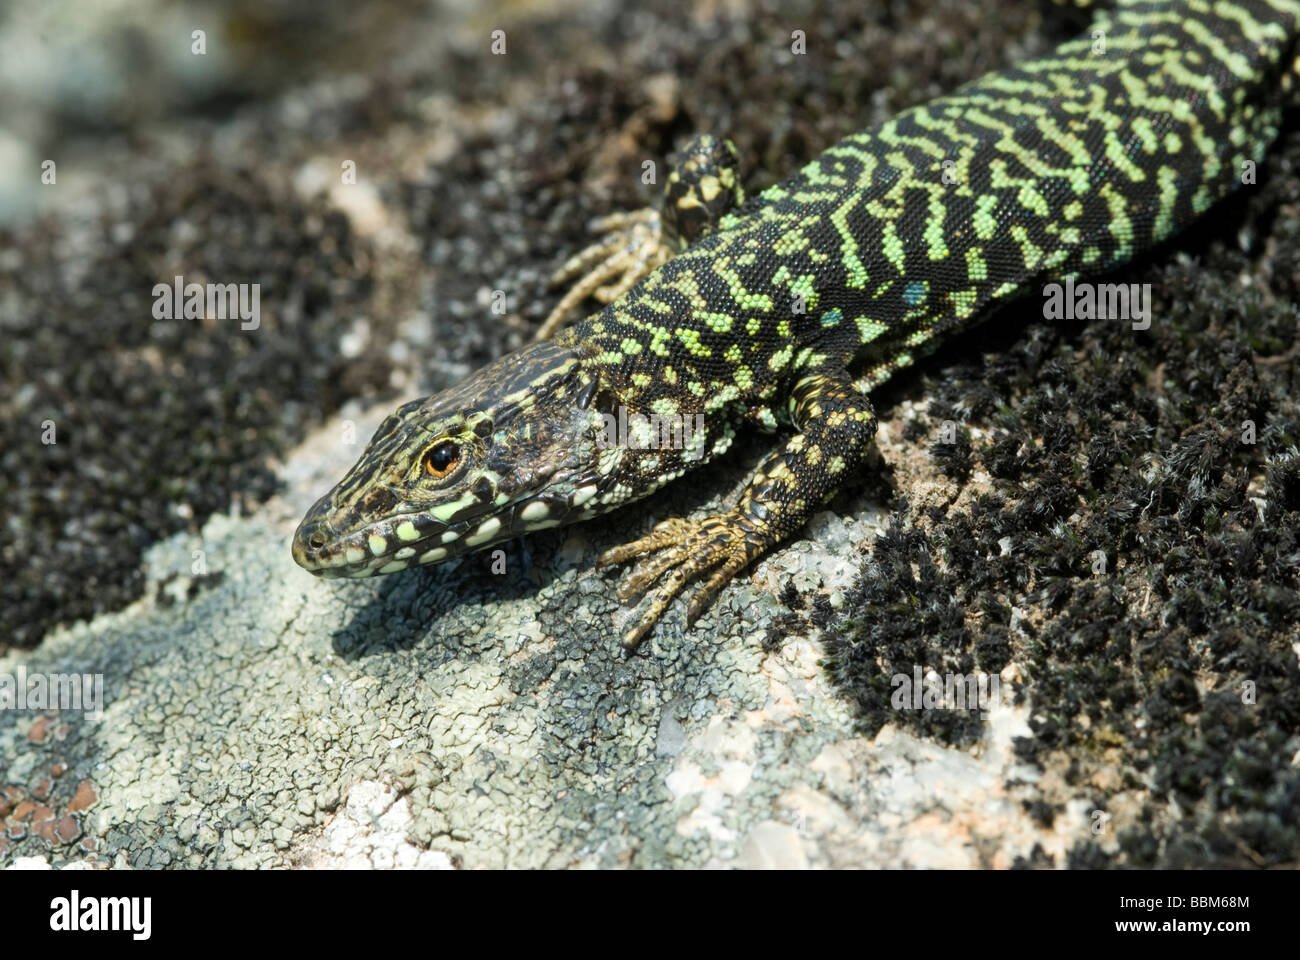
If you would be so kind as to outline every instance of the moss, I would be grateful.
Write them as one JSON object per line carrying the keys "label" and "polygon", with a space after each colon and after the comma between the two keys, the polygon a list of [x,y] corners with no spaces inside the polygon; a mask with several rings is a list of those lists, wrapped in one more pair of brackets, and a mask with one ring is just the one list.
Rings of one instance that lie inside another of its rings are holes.
{"label": "moss", "polygon": [[[887,537],[863,550],[860,578],[843,615],[828,622],[832,667],[841,689],[855,700],[865,733],[889,721],[961,744],[979,736],[978,715],[946,723],[890,710],[880,691],[880,678],[920,663],[963,673],[991,646],[1007,656],[984,658],[988,669],[1014,663],[1023,672],[1033,734],[1018,745],[1022,758],[1048,768],[1057,749],[1071,757],[1066,776],[1079,785],[1118,764],[1108,795],[1148,778],[1154,785],[1131,824],[1118,825],[1118,849],[1082,839],[1070,856],[1071,866],[1220,866],[1288,863],[1300,845],[1287,805],[1300,789],[1300,773],[1290,766],[1300,722],[1297,666],[1300,475],[1295,439],[1299,413],[1296,365],[1289,359],[1299,290],[1289,225],[1271,212],[1294,199],[1300,136],[1286,136],[1260,183],[1175,243],[1125,272],[1123,281],[1152,283],[1156,322],[1142,335],[1106,322],[1045,327],[1028,303],[1008,307],[982,331],[941,351],[931,365],[886,392],[928,405],[927,415],[909,421],[908,430],[926,436],[981,387],[994,393],[962,422],[985,433],[969,455],[991,477],[992,491],[963,494],[970,477],[951,469],[949,451],[933,447],[936,469],[949,483],[934,501],[896,511]],[[1011,609],[1022,611],[1013,630],[1000,618],[970,617],[955,630],[961,612]],[[1256,701],[1242,702],[1251,683]]]}

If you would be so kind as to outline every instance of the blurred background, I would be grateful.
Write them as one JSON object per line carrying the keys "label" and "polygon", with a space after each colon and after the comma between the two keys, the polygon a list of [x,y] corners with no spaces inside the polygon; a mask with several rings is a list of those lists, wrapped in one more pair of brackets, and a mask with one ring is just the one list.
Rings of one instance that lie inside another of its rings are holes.
{"label": "blurred background", "polygon": [[[331,0],[9,0],[0,7],[0,169],[7,173],[0,183],[0,223],[27,218],[64,197],[67,192],[30,190],[17,172],[37,166],[54,147],[82,187],[93,187],[94,159],[111,141],[156,123],[192,119],[222,120],[247,103],[312,80],[374,69],[430,42],[472,22],[475,11],[488,16],[502,4],[390,0],[362,4]],[[195,30],[204,32],[204,53],[195,53]]]}

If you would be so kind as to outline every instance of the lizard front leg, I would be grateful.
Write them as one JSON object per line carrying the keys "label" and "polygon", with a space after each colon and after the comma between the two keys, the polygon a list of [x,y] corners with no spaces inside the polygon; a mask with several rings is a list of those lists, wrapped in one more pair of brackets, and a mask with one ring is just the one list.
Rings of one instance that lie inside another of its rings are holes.
{"label": "lizard front leg", "polygon": [[609,550],[599,559],[602,566],[646,558],[619,590],[622,600],[641,595],[663,578],[647,611],[624,637],[624,646],[634,649],[688,583],[711,572],[708,581],[692,596],[687,609],[687,625],[695,620],[722,587],[765,550],[786,539],[805,524],[814,511],[851,477],[867,456],[877,424],[869,399],[855,388],[844,370],[808,372],[793,386],[789,410],[798,433],[762,462],[734,508],[725,514],[701,520],[673,519],[659,524],[650,534],[632,543]]}
{"label": "lizard front leg", "polygon": [[534,339],[549,339],[562,327],[575,308],[590,295],[603,303],[612,303],[659,266],[717,226],[720,220],[743,202],[744,194],[737,170],[738,159],[733,144],[709,135],[699,135],[688,143],[666,181],[661,209],[649,208],[632,213],[615,213],[592,222],[591,229],[606,236],[569,259],[551,278],[551,285],[573,284],[539,328]]}

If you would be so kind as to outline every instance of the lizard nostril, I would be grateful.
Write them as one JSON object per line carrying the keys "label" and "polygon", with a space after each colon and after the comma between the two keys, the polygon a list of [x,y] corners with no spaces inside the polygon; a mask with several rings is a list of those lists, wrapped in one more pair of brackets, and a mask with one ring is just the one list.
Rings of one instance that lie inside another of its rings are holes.
{"label": "lizard nostril", "polygon": [[326,542],[326,538],[322,531],[317,530],[311,534],[309,541],[310,545],[315,548],[320,548],[324,546]]}

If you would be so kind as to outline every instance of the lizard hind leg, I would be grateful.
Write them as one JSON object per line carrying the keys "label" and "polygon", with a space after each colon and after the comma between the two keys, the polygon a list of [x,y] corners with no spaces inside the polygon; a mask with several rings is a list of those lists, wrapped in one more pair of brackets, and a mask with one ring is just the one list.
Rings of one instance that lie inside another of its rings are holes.
{"label": "lizard hind leg", "polygon": [[650,631],[674,599],[690,582],[711,573],[708,581],[692,596],[687,609],[688,625],[704,611],[721,588],[762,553],[800,529],[824,501],[830,498],[866,459],[877,423],[868,397],[856,390],[844,371],[807,373],[795,386],[790,399],[791,415],[798,432],[762,462],[733,509],[722,515],[698,520],[674,518],[658,525],[649,535],[606,552],[598,561],[603,566],[642,560],[620,590],[621,600],[644,594],[657,583],[658,587],[645,613],[624,637],[624,645],[633,649]]}
{"label": "lizard hind leg", "polygon": [[731,142],[708,135],[699,135],[683,149],[665,184],[662,210],[649,209],[607,215],[592,222],[589,228],[603,237],[569,259],[551,278],[552,287],[573,283],[536,332],[535,340],[549,339],[562,328],[576,308],[590,295],[603,303],[613,302],[655,269],[717,226],[724,216],[743,202],[743,188],[739,181],[737,155]]}

